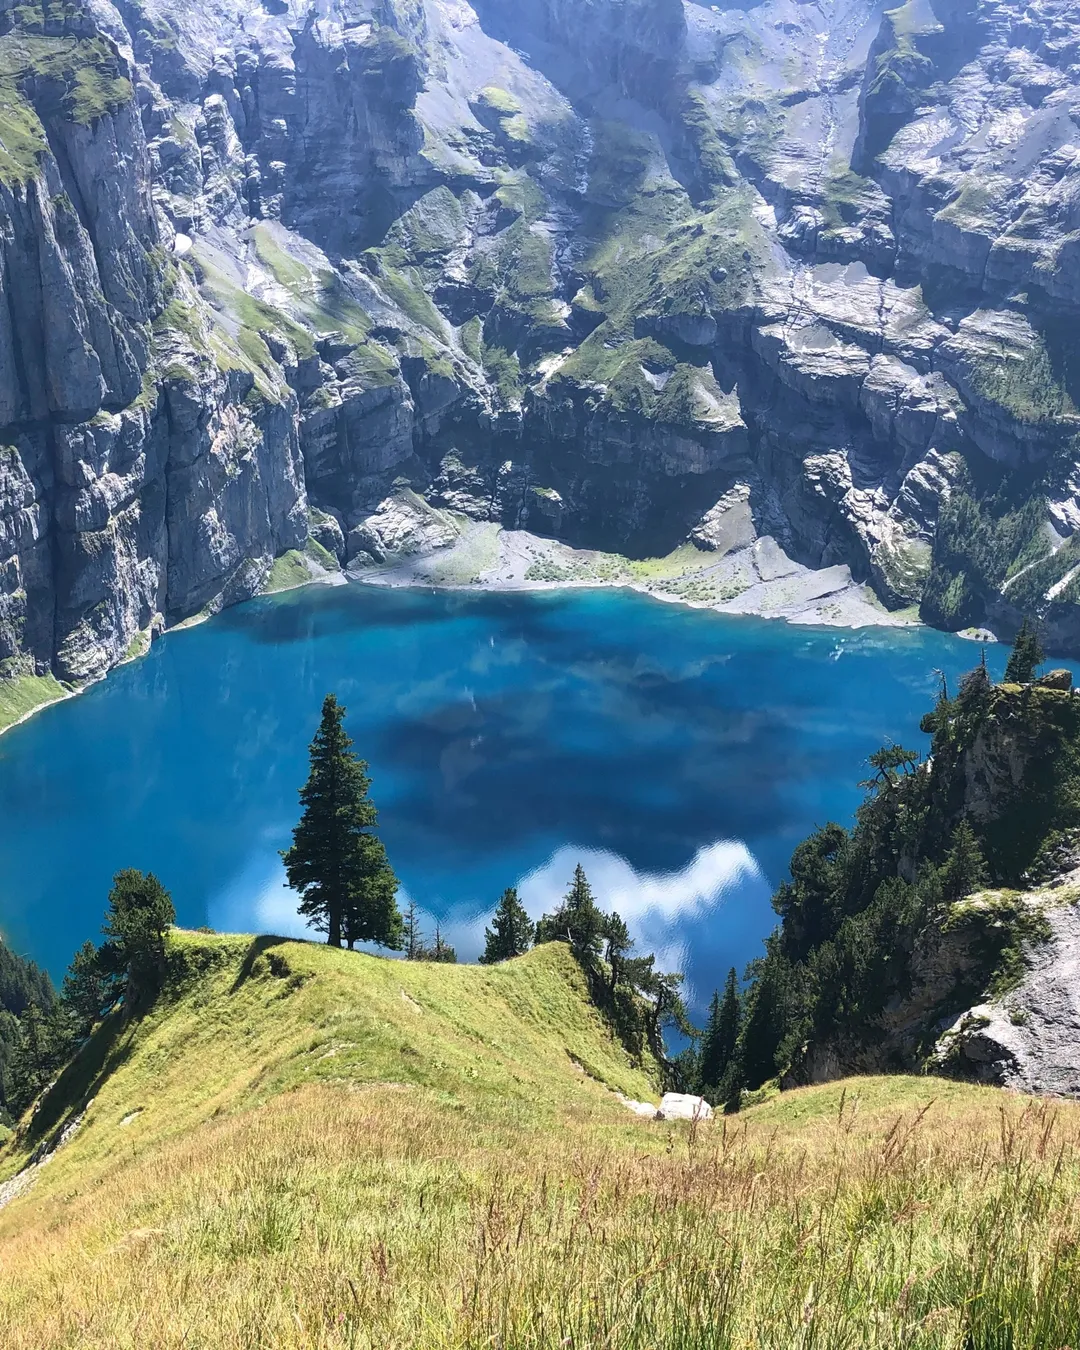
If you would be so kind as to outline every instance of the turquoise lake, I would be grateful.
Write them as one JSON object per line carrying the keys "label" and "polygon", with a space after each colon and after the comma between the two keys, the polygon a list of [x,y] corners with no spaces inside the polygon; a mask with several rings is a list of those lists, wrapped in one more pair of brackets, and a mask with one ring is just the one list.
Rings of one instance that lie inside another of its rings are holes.
{"label": "turquoise lake", "polygon": [[[254,601],[155,644],[148,656],[0,738],[0,931],[13,946],[60,976],[77,944],[98,934],[111,875],[126,865],[155,871],[170,889],[184,925],[303,934],[277,855],[288,844],[322,696],[332,690],[348,706],[347,729],[370,766],[384,840],[404,889],[470,960],[481,949],[484,921],[505,886],[517,884],[534,914],[555,903],[580,859],[604,905],[620,910],[640,940],[687,973],[698,1007],[733,964],[742,970],[774,923],[769,900],[796,843],[818,824],[852,818],[868,754],[890,739],[925,749],[917,720],[932,705],[942,670],[951,685],[979,659],[975,645],[931,630],[819,630],[697,611],[616,590],[494,595],[348,586],[316,587]],[[1008,649],[991,646],[987,661],[997,676]]]}

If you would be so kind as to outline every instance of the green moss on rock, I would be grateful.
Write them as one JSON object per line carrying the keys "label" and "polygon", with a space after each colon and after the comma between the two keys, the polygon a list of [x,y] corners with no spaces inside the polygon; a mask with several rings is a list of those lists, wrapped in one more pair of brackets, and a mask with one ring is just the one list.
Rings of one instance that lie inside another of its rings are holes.
{"label": "green moss on rock", "polygon": [[41,118],[62,120],[89,126],[100,117],[114,112],[132,99],[132,89],[114,47],[103,37],[46,36],[37,30],[39,11],[23,6],[15,14],[15,28],[0,38],[0,181],[11,185],[24,182],[37,174],[39,158],[48,146]]}

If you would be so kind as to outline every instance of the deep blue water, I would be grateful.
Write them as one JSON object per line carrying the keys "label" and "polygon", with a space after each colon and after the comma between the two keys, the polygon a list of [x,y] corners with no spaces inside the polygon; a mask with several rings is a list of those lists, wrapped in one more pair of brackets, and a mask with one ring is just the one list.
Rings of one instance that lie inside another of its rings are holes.
{"label": "deep blue water", "polygon": [[[973,644],[931,631],[811,629],[690,610],[615,591],[480,596],[346,586],[305,590],[251,602],[193,630],[167,636],[144,658],[0,738],[0,932],[59,977],[77,944],[97,936],[111,875],[125,865],[154,870],[172,891],[181,923],[234,930],[302,933],[276,852],[287,845],[322,696],[333,690],[348,707],[347,728],[370,765],[385,843],[405,890],[428,916],[439,918],[464,958],[479,951],[484,920],[504,886],[518,884],[536,914],[557,900],[580,858],[602,901],[621,910],[640,938],[688,973],[698,998],[757,953],[774,920],[768,899],[799,839],[828,819],[850,821],[869,754],[890,738],[924,749],[917,719],[933,703],[940,668],[952,683],[979,658]],[[988,664],[999,675],[1008,651],[990,647]]]}

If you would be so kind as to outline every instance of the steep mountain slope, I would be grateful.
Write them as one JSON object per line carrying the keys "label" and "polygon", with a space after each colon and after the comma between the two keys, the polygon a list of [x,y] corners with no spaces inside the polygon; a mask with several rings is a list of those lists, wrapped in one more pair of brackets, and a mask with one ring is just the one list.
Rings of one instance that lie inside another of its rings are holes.
{"label": "steep mountain slope", "polygon": [[1049,642],[1076,650],[1076,380],[1078,25],[1065,1],[916,0],[886,12],[869,0],[711,8],[678,0],[378,0],[276,0],[265,5],[95,0],[6,10],[0,39],[4,289],[0,318],[0,595],[0,658],[8,675],[97,676],[166,625],[254,593],[278,556],[307,547],[320,563],[357,566],[453,542],[464,517],[632,555],[664,554],[687,539],[716,556],[770,537],[799,564],[848,567],[892,607],[920,603],[928,621],[951,628],[989,620],[1009,634],[1024,611],[1042,613]]}
{"label": "steep mountain slope", "polygon": [[1080,981],[1077,962],[1080,885],[1080,699],[1064,669],[1024,682],[992,685],[981,665],[966,677],[954,698],[943,693],[921,726],[934,737],[927,759],[891,744],[872,757],[867,796],[850,830],[828,823],[799,845],[773,903],[781,921],[753,975],[742,1052],[746,1083],[753,1089],[778,1073],[787,1082],[813,1082],[863,1072],[944,1071],[979,1081],[1064,1096],[1080,1096]]}
{"label": "steep mountain slope", "polygon": [[940,1080],[872,1079],[787,1094],[729,1122],[661,1124],[630,1116],[611,1088],[646,1096],[651,1085],[604,1030],[566,948],[554,944],[497,968],[400,963],[292,941],[172,933],[168,989],[141,1022],[104,1024],[34,1117],[7,1146],[2,1162],[10,1172],[36,1145],[66,1139],[45,1163],[5,1184],[0,1224],[0,1321],[9,1350],[91,1347],[469,1347],[492,1346],[785,1347],[809,1340],[881,1350],[901,1337],[929,1348],[1008,1343],[1022,1350],[1067,1343],[1080,1250],[1075,1197],[1080,1165],[1079,1112]]}

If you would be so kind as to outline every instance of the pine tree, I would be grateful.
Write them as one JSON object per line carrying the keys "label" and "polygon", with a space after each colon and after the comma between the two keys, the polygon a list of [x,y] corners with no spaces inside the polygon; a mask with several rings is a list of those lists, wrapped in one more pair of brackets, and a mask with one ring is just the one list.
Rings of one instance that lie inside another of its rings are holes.
{"label": "pine tree", "polygon": [[396,950],[401,950],[403,937],[401,916],[395,900],[399,882],[391,868],[382,842],[374,835],[362,836],[358,853],[357,883],[352,902],[346,909],[343,918],[343,933],[348,947],[351,951],[357,941],[371,942]]}
{"label": "pine tree", "polygon": [[647,1028],[650,1044],[654,1054],[662,1062],[665,1058],[665,1030],[671,1029],[688,1038],[694,1035],[695,1031],[690,1022],[681,992],[684,976],[679,972],[659,972],[652,970],[650,978],[644,986],[639,986],[639,991],[653,1000],[647,1018]]}
{"label": "pine tree", "polygon": [[614,911],[605,917],[603,929],[603,936],[605,944],[605,955],[610,971],[610,980],[609,993],[613,996],[617,988],[625,982],[627,963],[632,956],[635,944],[627,926],[618,913]]}
{"label": "pine tree", "polygon": [[109,896],[106,920],[103,930],[108,941],[106,946],[118,972],[122,972],[125,980],[125,1002],[132,1008],[159,988],[165,973],[165,932],[175,920],[175,910],[169,893],[152,873],[145,874],[135,869],[125,869],[115,875]]}
{"label": "pine tree", "polygon": [[1024,684],[1032,681],[1039,666],[1044,661],[1044,653],[1036,630],[1025,617],[1015,639],[1014,645],[1007,664],[1004,677],[1006,683]]}
{"label": "pine tree", "polygon": [[396,904],[397,879],[389,864],[382,843],[373,832],[378,816],[368,794],[370,784],[366,763],[351,751],[352,744],[343,727],[344,708],[331,693],[324,701],[320,726],[310,746],[310,775],[300,794],[303,811],[293,832],[293,847],[282,853],[289,885],[301,895],[299,911],[315,929],[326,933],[328,944],[340,947],[343,936],[351,948],[356,941],[370,941],[399,951],[403,938],[401,917]]}
{"label": "pine tree", "polygon": [[63,1008],[55,999],[51,1006],[43,1008],[36,1004],[29,1004],[19,1021],[19,1033],[7,1067],[5,1086],[6,1106],[13,1116],[21,1115],[55,1077],[69,1057],[73,1047],[72,1028]]}
{"label": "pine tree", "polygon": [[37,967],[33,962],[19,956],[0,940],[0,1007],[19,1017],[31,1003],[43,1006],[50,1005],[56,996],[49,975]]}
{"label": "pine tree", "polygon": [[410,897],[403,919],[402,932],[403,947],[406,959],[414,961],[424,959],[426,950],[415,901]]}
{"label": "pine tree", "polygon": [[115,1001],[118,992],[114,973],[100,951],[89,939],[76,952],[65,976],[60,998],[70,1014],[78,1036],[84,1039]]}
{"label": "pine tree", "polygon": [[917,751],[910,750],[895,744],[890,744],[871,754],[868,759],[869,765],[876,771],[874,777],[860,782],[859,786],[874,791],[888,791],[895,788],[901,780],[900,770],[906,776],[913,772],[919,763],[919,755]]}
{"label": "pine tree", "polygon": [[718,993],[714,993],[706,1029],[702,1040],[700,1056],[700,1090],[707,1095],[711,1092],[716,1099],[720,1098],[735,1055],[741,1024],[742,1011],[736,972],[733,967],[728,974],[722,1001]]}
{"label": "pine tree", "polygon": [[435,941],[426,958],[434,962],[448,964],[457,964],[456,950],[449,944],[445,942],[442,936],[440,925],[437,921],[435,929]]}
{"label": "pine tree", "polygon": [[10,1080],[10,1067],[19,1039],[20,1026],[18,1017],[5,1009],[0,1008],[0,1123],[9,1110]]}
{"label": "pine tree", "polygon": [[550,915],[544,915],[537,925],[536,940],[538,944],[553,941],[567,941],[581,966],[594,970],[599,959],[605,926],[605,917],[596,904],[592,891],[581,864],[576,867],[572,884],[562,904]]}
{"label": "pine tree", "polygon": [[979,889],[987,881],[987,866],[976,835],[969,821],[963,817],[953,832],[950,849],[941,872],[942,893],[945,900],[951,902],[961,899]]}
{"label": "pine tree", "polygon": [[991,687],[991,682],[986,662],[986,651],[984,646],[981,653],[980,663],[962,678],[958,697],[958,701],[965,710],[969,710],[975,706],[982,704]]}
{"label": "pine tree", "polygon": [[485,949],[479,960],[481,964],[493,964],[519,956],[528,951],[533,941],[535,929],[519,899],[516,888],[509,888],[504,891],[494,914],[491,927],[485,929]]}
{"label": "pine tree", "polygon": [[705,1028],[699,1045],[697,1061],[697,1089],[701,1094],[708,1096],[719,1080],[719,1076],[723,1071],[724,1063],[719,1046],[719,1027],[721,1002],[718,990],[714,990],[710,1003]]}
{"label": "pine tree", "polygon": [[793,985],[793,972],[789,963],[776,949],[775,939],[767,940],[767,956],[750,964],[746,976],[754,982],[748,998],[738,1049],[739,1071],[745,1085],[754,1090],[773,1077],[783,1065],[779,1062],[781,1049],[799,1018],[799,992]]}

